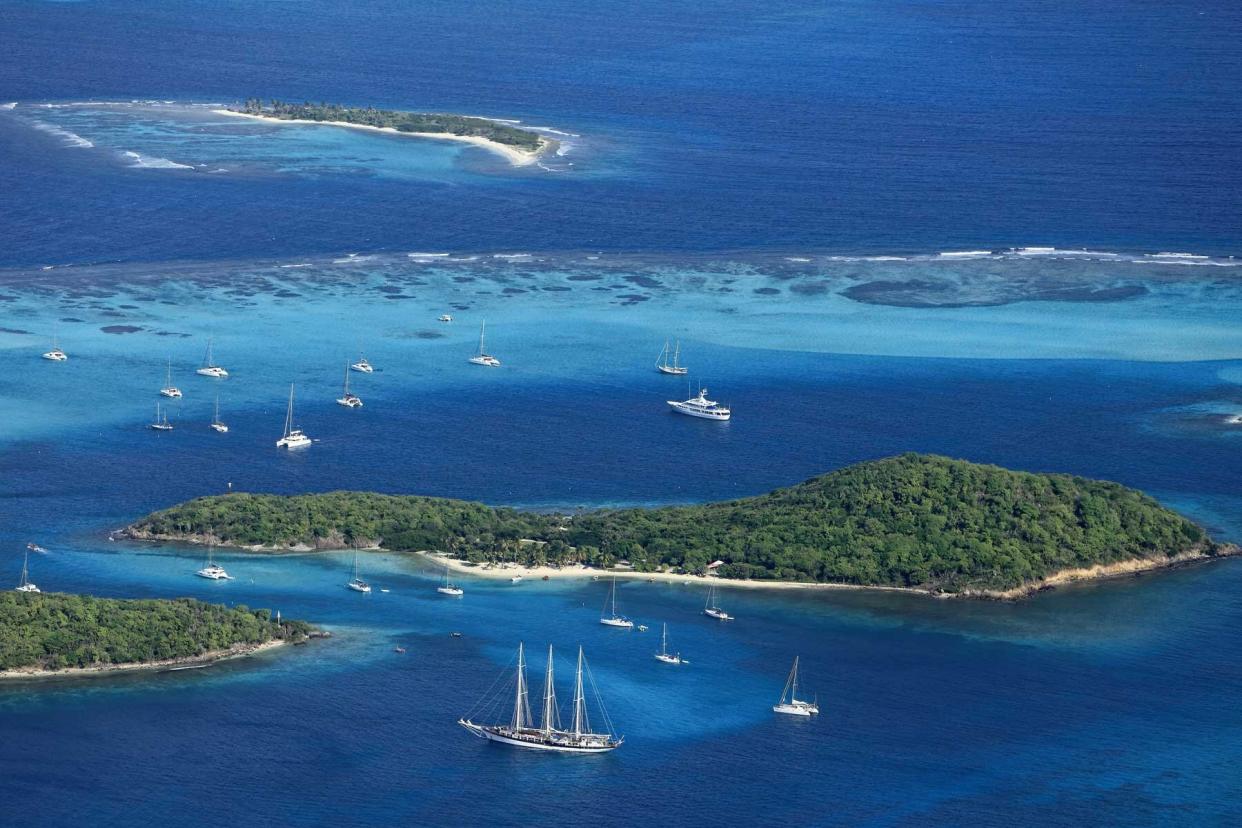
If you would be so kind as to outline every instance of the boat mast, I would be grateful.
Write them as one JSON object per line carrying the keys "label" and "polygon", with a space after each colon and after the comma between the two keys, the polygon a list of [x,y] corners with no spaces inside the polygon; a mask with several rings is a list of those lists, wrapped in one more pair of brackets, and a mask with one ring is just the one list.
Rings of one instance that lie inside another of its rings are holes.
{"label": "boat mast", "polygon": [[291,382],[284,432],[284,436],[288,436],[291,430],[292,426],[294,391],[294,384]]}
{"label": "boat mast", "polygon": [[205,367],[212,367],[213,365],[212,342],[213,338],[209,337],[206,350],[205,359]]}
{"label": "boat mast", "polygon": [[516,731],[529,726],[529,710],[527,704],[527,692],[525,674],[524,643],[519,643],[515,704],[511,728]]}
{"label": "boat mast", "polygon": [[799,656],[795,656],[795,658],[791,674],[791,691],[790,702],[794,704],[797,700],[797,680],[798,672]]}
{"label": "boat mast", "polygon": [[617,615],[616,610],[615,591],[616,585],[615,574],[612,579],[611,592],[611,617],[616,619]]}
{"label": "boat mast", "polygon": [[662,634],[661,655],[667,655],[666,641],[667,637],[667,623],[665,622],[662,628]]}
{"label": "boat mast", "polygon": [[219,414],[219,395],[218,390],[215,399],[214,415],[213,419],[213,423],[218,424],[220,423]]}
{"label": "boat mast", "polygon": [[680,343],[677,339],[673,356],[673,368],[676,369],[678,368],[679,358],[679,353]]}
{"label": "boat mast", "polygon": [[483,356],[485,354],[484,345],[485,323],[484,319],[481,324],[480,339],[479,352],[479,356]]}
{"label": "boat mast", "polygon": [[348,399],[349,393],[349,381],[350,367],[347,361],[344,378],[344,397]]}
{"label": "boat mast", "polygon": [[556,709],[554,679],[553,648],[549,644],[547,668],[545,678],[544,704],[542,714],[543,733],[546,738],[550,736],[553,729],[553,724]]}
{"label": "boat mast", "polygon": [[573,732],[575,736],[581,736],[586,722],[585,701],[583,687],[583,650],[580,645],[578,656],[574,695],[574,715]]}
{"label": "boat mast", "polygon": [[28,583],[28,564],[29,550],[25,553],[20,586],[25,587]]}

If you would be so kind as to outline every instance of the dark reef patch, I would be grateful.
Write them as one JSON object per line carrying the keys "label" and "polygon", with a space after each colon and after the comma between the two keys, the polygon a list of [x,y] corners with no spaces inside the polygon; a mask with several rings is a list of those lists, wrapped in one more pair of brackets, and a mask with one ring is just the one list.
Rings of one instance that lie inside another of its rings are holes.
{"label": "dark reef patch", "polygon": [[0,333],[16,334],[23,335],[30,335],[32,332],[20,329],[11,328],[5,327],[0,327]]}
{"label": "dark reef patch", "polygon": [[100,328],[101,331],[108,334],[126,334],[138,332],[143,330],[141,326],[127,325],[108,325]]}
{"label": "dark reef patch", "polygon": [[779,295],[781,292],[778,288],[764,287],[763,287],[753,289],[753,293],[759,295]]}
{"label": "dark reef patch", "polygon": [[604,277],[593,274],[572,274],[567,277],[568,281],[582,282],[593,281],[599,281]]}

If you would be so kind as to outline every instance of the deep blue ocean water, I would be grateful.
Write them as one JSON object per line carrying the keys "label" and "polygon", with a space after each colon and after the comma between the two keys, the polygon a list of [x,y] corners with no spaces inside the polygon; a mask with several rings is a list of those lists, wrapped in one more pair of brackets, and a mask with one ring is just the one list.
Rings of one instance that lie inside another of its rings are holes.
{"label": "deep blue ocean water", "polygon": [[[364,575],[390,593],[349,594],[346,556],[220,557],[237,580],[209,584],[193,577],[200,551],[109,542],[107,532],[156,507],[227,488],[284,493],[359,487],[545,508],[689,502],[754,494],[857,461],[913,450],[1117,480],[1144,489],[1231,541],[1242,534],[1242,298],[1239,282],[1241,19],[1237,4],[899,3],[566,3],[85,3],[0,2],[0,105],[0,195],[0,577],[16,580],[27,541],[50,548],[30,562],[42,588],[129,597],[186,595],[276,609],[332,628],[334,640],[200,672],[0,688],[0,803],[28,802],[22,822],[35,825],[234,824],[967,825],[1230,825],[1242,822],[1242,562],[1060,590],[1019,604],[941,602],[889,593],[728,590],[731,625],[707,623],[699,587],[621,584],[621,608],[653,629],[626,634],[597,625],[604,583],[467,581],[462,601],[439,600],[424,562],[368,553]],[[589,760],[527,755],[482,744],[455,726],[508,663],[520,638],[538,674],[553,643],[567,699],[571,648],[583,644],[625,747]],[[518,171],[478,149],[333,129],[251,124],[213,114],[209,105],[254,95],[488,114],[558,131],[563,153]],[[686,387],[652,369],[665,338],[679,338],[692,377],[737,411],[729,424],[692,422],[664,410]],[[810,722],[778,720],[769,712],[795,653],[825,713]],[[290,382],[314,447],[294,455],[275,452]],[[186,398],[170,407],[171,434],[146,431],[168,359]],[[344,366],[362,351],[378,370],[352,379],[364,409],[335,406]],[[675,670],[652,660],[661,622],[691,664]],[[232,377],[219,383],[194,376],[209,335]],[[502,370],[468,366],[483,318]],[[939,255],[1035,245],[1094,251]],[[63,365],[38,359],[55,336],[71,356]],[[217,393],[228,436],[206,429]]]}

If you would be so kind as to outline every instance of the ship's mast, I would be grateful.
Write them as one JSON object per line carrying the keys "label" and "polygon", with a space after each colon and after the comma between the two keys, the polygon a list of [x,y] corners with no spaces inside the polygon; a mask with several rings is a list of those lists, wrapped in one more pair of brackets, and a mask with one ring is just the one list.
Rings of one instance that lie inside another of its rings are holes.
{"label": "ship's mast", "polygon": [[550,737],[553,727],[556,711],[553,658],[553,648],[549,644],[548,653],[548,659],[545,680],[544,703],[542,715],[543,733],[545,738]]}
{"label": "ship's mast", "polygon": [[791,676],[791,691],[790,702],[792,703],[796,702],[797,690],[798,665],[799,661],[799,656],[795,656]]}
{"label": "ship's mast", "polygon": [[583,651],[580,645],[578,656],[574,694],[574,713],[573,732],[575,736],[582,736],[584,725],[588,726],[586,720],[585,701],[583,687]]}
{"label": "ship's mast", "polygon": [[519,643],[515,704],[511,726],[515,731],[529,726],[529,709],[527,703],[527,692],[525,672],[524,649],[524,643]]}
{"label": "ship's mast", "polygon": [[663,623],[662,634],[661,655],[667,655],[666,641],[667,637],[667,623]]}

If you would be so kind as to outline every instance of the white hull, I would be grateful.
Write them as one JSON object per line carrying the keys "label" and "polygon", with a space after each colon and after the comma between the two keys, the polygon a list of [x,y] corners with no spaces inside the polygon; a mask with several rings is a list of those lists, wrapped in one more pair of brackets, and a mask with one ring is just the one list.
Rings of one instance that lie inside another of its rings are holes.
{"label": "white hull", "polygon": [[162,431],[171,431],[174,427],[170,424],[161,423],[157,424],[152,424],[148,426],[151,430]]}
{"label": "white hull", "polygon": [[464,595],[464,590],[460,589],[462,588],[442,586],[437,588],[437,592],[441,594],[456,597]]}
{"label": "white hull", "polygon": [[224,368],[217,366],[210,366],[195,370],[198,375],[214,378],[226,378],[229,376],[228,372]]}
{"label": "white hull", "polygon": [[678,665],[687,663],[678,656],[665,654],[655,654],[655,658],[661,662]]}
{"label": "white hull", "polygon": [[34,583],[27,583],[15,588],[15,591],[30,593],[40,593],[41,591]]}
{"label": "white hull", "polygon": [[813,704],[802,702],[798,702],[790,704],[778,704],[773,707],[773,711],[781,714],[808,717],[819,712],[818,707]]}
{"label": "white hull", "polygon": [[211,428],[219,433],[228,433],[229,429],[226,424],[217,422],[210,423]]}
{"label": "white hull", "polygon": [[63,351],[55,350],[42,354],[42,358],[46,360],[59,362],[67,360],[67,356]]}
{"label": "white hull", "polygon": [[469,358],[469,362],[473,364],[489,367],[499,367],[501,364],[499,360],[493,357],[484,355],[486,356],[478,356]]}
{"label": "white hull", "polygon": [[693,417],[719,421],[724,421],[729,420],[732,412],[726,411],[707,410],[678,401],[667,401],[671,409],[678,413]]}
{"label": "white hull", "polygon": [[688,373],[688,368],[674,367],[661,365],[656,367],[662,373],[672,375],[684,375]]}
{"label": "white hull", "polygon": [[280,439],[276,442],[276,446],[279,448],[296,449],[311,446],[312,440],[304,435],[299,435],[296,437],[288,437]]}
{"label": "white hull", "polygon": [[599,623],[606,626],[629,629],[634,627],[634,623],[626,619],[616,618],[601,618]]}
{"label": "white hull", "polygon": [[712,608],[704,609],[704,614],[709,617],[724,621],[729,621],[734,618],[722,610]]}
{"label": "white hull", "polygon": [[373,368],[369,363],[363,362],[351,364],[350,368],[354,371],[368,374],[373,373]]}
{"label": "white hull", "polygon": [[179,389],[172,387],[161,389],[160,394],[168,398],[178,399],[182,397],[182,393]]}
{"label": "white hull", "polygon": [[[609,752],[620,745],[620,741],[604,741],[582,745],[576,745],[545,741],[537,735],[525,739],[521,739],[506,735],[491,727],[477,725],[467,720],[459,720],[459,724],[475,735],[493,742],[528,749],[555,752],[584,754]],[[571,734],[566,734],[564,738],[572,738]]]}
{"label": "white hull", "polygon": [[367,594],[371,593],[372,589],[369,584],[351,582],[346,585],[349,590]]}
{"label": "white hull", "polygon": [[200,577],[213,580],[228,580],[232,577],[222,570],[203,569],[196,572],[195,574]]}
{"label": "white hull", "polygon": [[336,401],[339,405],[350,408],[359,408],[363,406],[362,400],[358,397],[351,395],[350,396],[336,399]]}

